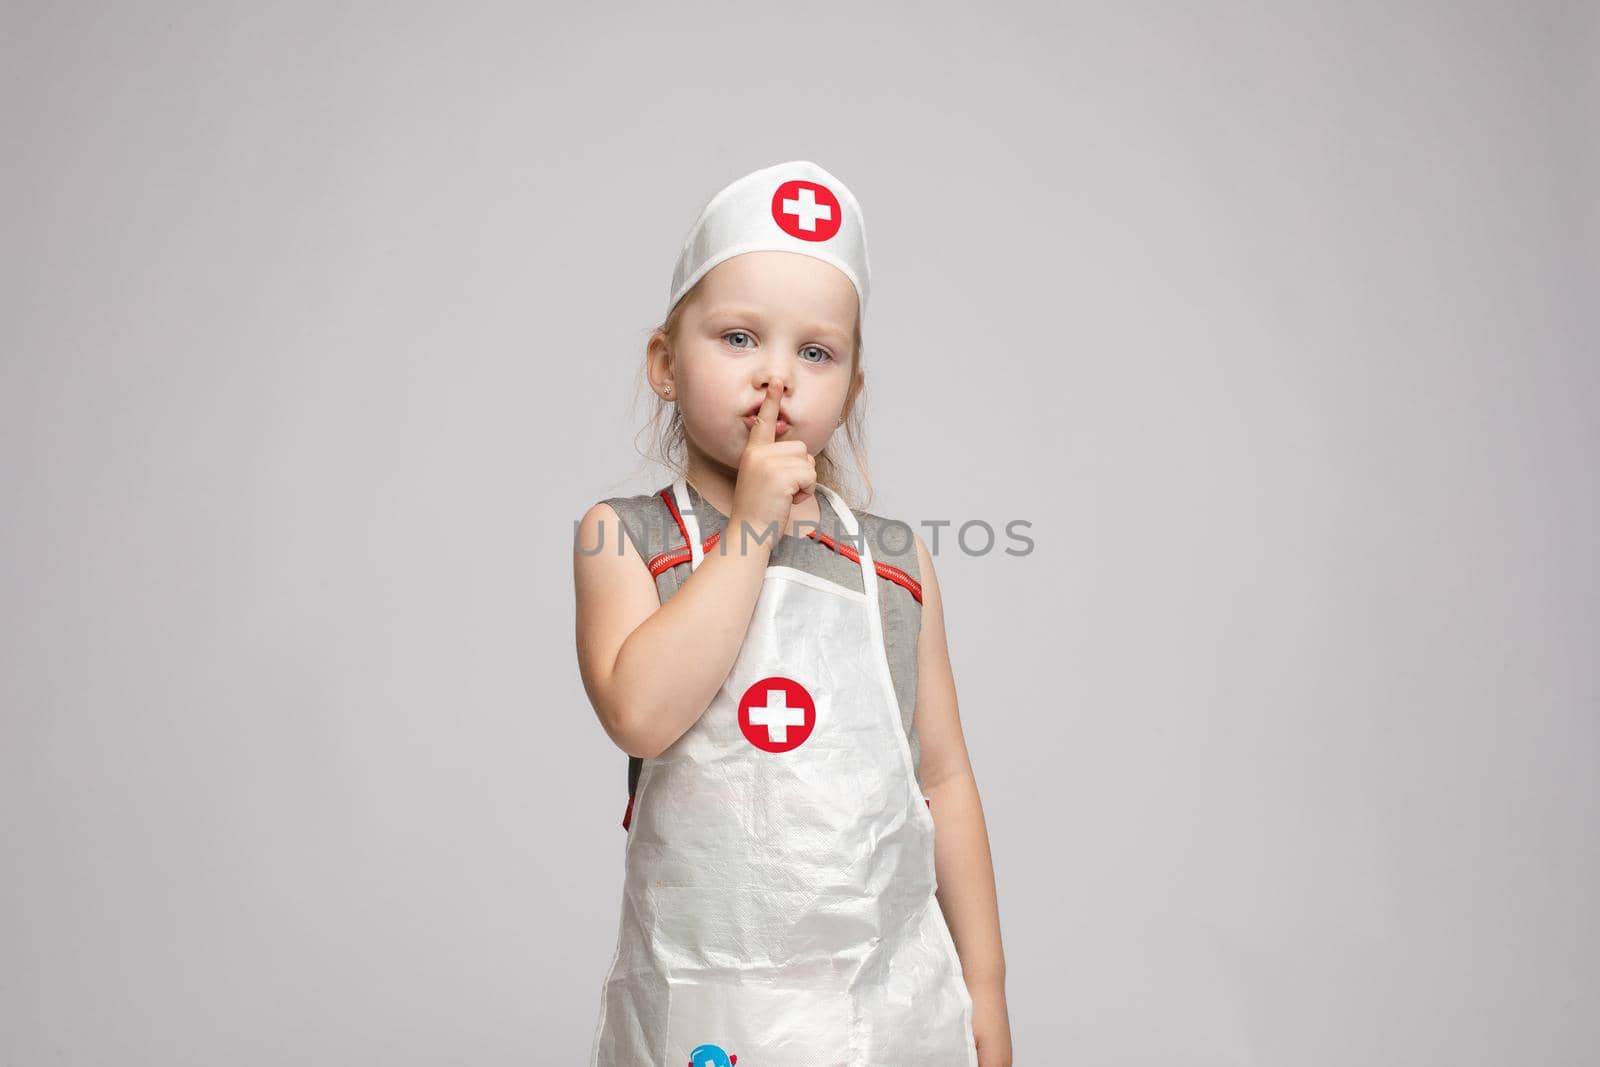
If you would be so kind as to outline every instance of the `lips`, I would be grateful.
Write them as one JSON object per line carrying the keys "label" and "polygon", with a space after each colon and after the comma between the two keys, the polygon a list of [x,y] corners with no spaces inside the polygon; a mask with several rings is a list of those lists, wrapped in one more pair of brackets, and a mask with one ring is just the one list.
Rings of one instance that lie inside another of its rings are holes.
{"label": "lips", "polygon": [[[775,435],[782,435],[791,424],[786,410],[780,403],[774,429]],[[747,429],[753,429],[763,401],[756,404],[746,412],[743,418]]]}

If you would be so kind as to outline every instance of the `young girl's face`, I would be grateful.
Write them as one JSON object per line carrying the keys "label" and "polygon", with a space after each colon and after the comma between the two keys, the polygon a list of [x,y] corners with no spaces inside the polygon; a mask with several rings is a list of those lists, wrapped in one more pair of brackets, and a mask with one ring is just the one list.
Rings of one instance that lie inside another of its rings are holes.
{"label": "young girl's face", "polygon": [[682,317],[673,351],[672,376],[687,435],[708,457],[736,470],[754,421],[748,416],[759,407],[774,375],[783,381],[776,441],[803,441],[813,456],[821,451],[840,422],[853,379],[860,376],[851,342],[859,304],[853,283],[839,269],[811,256],[777,250],[739,254],[711,268]]}

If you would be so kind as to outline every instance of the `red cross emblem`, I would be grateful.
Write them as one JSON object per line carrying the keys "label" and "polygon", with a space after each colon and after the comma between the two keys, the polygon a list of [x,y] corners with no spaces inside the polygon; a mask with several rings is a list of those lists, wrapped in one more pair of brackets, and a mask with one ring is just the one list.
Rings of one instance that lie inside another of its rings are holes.
{"label": "red cross emblem", "polygon": [[755,683],[746,690],[739,703],[738,718],[741,730],[751,743],[764,751],[776,753],[786,752],[798,747],[810,736],[816,721],[815,704],[809,692],[797,681],[781,676],[771,676]]}
{"label": "red cross emblem", "polygon": [[789,235],[803,240],[819,242],[832,238],[840,228],[842,214],[838,200],[826,186],[805,180],[790,180],[779,185],[772,198],[771,213],[778,226]]}

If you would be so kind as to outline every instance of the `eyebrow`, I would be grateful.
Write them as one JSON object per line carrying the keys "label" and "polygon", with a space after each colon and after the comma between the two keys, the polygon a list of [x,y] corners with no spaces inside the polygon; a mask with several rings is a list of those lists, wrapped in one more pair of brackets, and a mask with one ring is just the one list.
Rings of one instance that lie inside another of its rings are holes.
{"label": "eyebrow", "polygon": [[[760,311],[752,307],[733,305],[724,305],[711,308],[707,313],[707,319],[724,318],[750,318],[760,320],[764,318]],[[813,334],[828,334],[848,346],[850,338],[849,333],[836,325],[824,322],[806,324],[804,329]]]}

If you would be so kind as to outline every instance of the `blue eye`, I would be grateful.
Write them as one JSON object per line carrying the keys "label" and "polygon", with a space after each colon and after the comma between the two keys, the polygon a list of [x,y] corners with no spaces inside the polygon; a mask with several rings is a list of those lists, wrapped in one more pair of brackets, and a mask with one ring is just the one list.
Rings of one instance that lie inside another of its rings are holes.
{"label": "blue eye", "polygon": [[[748,332],[743,330],[732,330],[722,335],[722,339],[730,344],[733,348],[744,349],[754,347],[754,340]],[[833,355],[826,349],[817,345],[808,345],[801,349],[803,361],[820,364],[834,359]],[[814,351],[820,354],[820,358],[814,359],[808,359],[803,354],[808,351]],[[734,338],[743,338],[751,343],[748,344],[734,343]]]}

